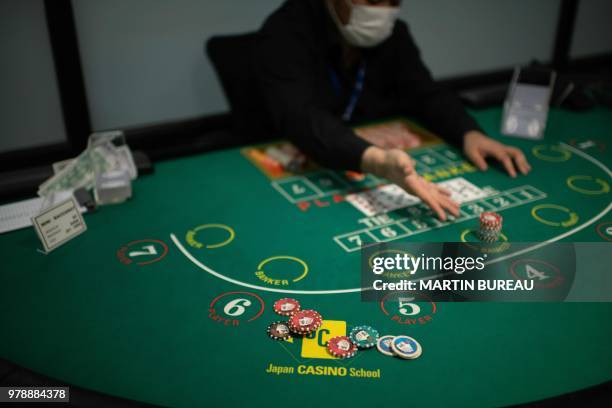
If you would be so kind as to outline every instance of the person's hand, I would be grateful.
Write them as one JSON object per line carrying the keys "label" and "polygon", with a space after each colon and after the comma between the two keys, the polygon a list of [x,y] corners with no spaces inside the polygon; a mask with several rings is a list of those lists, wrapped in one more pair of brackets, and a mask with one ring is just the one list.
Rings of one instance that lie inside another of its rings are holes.
{"label": "person's hand", "polygon": [[415,162],[405,151],[398,149],[377,149],[379,154],[378,154],[374,163],[376,165],[375,174],[394,182],[397,180],[402,180],[415,172]]}
{"label": "person's hand", "polygon": [[419,136],[414,134],[406,127],[399,123],[391,123],[355,129],[357,136],[376,146],[386,149],[407,149],[415,147],[419,144],[420,141]]}
{"label": "person's hand", "polygon": [[479,169],[485,171],[488,167],[486,161],[486,157],[493,157],[502,163],[509,175],[514,178],[517,175],[515,167],[525,176],[532,169],[521,150],[517,148],[505,145],[494,140],[477,131],[470,131],[464,135],[464,153]]}
{"label": "person's hand", "polygon": [[440,220],[446,220],[446,210],[457,217],[459,214],[459,205],[450,198],[450,193],[442,188],[426,180],[417,174],[414,168],[414,161],[405,151],[398,149],[393,149],[385,150],[375,146],[371,146],[365,150],[362,159],[362,167],[363,171],[382,177],[396,184],[401,187],[409,193],[418,197],[435,212]]}
{"label": "person's hand", "polygon": [[459,214],[459,204],[451,199],[450,192],[425,179],[416,173],[414,173],[403,179],[404,185],[400,184],[399,185],[409,192],[417,196],[434,211],[440,220],[445,221],[446,219],[446,211],[458,218]]}

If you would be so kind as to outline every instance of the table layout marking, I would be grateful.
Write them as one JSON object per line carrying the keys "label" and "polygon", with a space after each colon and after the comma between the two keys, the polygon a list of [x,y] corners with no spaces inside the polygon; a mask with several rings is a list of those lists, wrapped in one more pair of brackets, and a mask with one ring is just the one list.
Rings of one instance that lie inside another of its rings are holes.
{"label": "table layout marking", "polygon": [[580,156],[584,159],[594,164],[605,172],[611,179],[612,177],[612,171],[605,165],[596,159],[589,155],[565,143],[561,142],[560,141],[560,145],[574,153]]}
{"label": "table layout marking", "polygon": [[[531,213],[532,217],[538,221],[544,224],[555,227],[568,227],[578,223],[579,217],[576,213],[565,207],[554,204],[541,204],[532,208]],[[551,221],[544,218],[538,214],[538,211],[544,209],[550,209],[559,211],[564,213],[568,215],[568,220],[560,222],[558,221]]]}
{"label": "table layout marking", "polygon": [[270,262],[278,260],[289,260],[297,263],[301,265],[304,271],[297,277],[290,282],[297,282],[303,279],[308,273],[309,269],[307,264],[302,260],[296,257],[287,255],[281,255],[269,257],[260,262],[255,273],[256,276],[261,280],[265,281],[269,280],[273,281],[275,285],[279,284],[284,285],[289,285],[289,279],[274,279],[267,276],[264,271],[263,267]]}
{"label": "table layout marking", "polygon": [[[272,187],[276,190],[286,199],[293,204],[316,199],[321,199],[335,194],[352,192],[372,188],[387,182],[370,174],[366,175],[367,181],[359,186],[354,186],[344,180],[335,172],[328,170],[321,170],[303,175],[290,176],[279,180],[275,180],[271,182]],[[452,167],[461,167],[469,164],[445,145],[441,145],[437,147],[422,148],[414,151],[414,159],[418,166],[430,174],[440,171],[449,172]],[[321,190],[312,179],[321,176],[335,180],[340,185],[342,189]],[[308,189],[312,193],[298,198],[292,196],[284,187],[290,186],[299,188],[300,184],[305,185]],[[458,160],[452,160],[440,151],[456,156]],[[442,164],[431,165],[426,162],[434,159]],[[461,175],[467,171],[463,171],[456,174],[449,173],[449,177],[452,175]],[[425,160],[422,158],[429,158]]]}
{"label": "table layout marking", "polygon": [[[357,288],[326,290],[290,290],[259,286],[237,280],[218,273],[198,260],[183,246],[173,232],[170,236],[175,245],[186,257],[190,261],[201,269],[218,278],[237,285],[263,291],[279,293],[311,295],[344,294],[370,290],[373,288]],[[487,261],[486,264],[494,264],[538,249],[567,237],[586,228],[594,223],[608,213],[612,208],[612,202],[607,207],[594,217],[569,231],[547,240],[536,244],[530,247],[511,253]],[[603,170],[606,174],[612,178],[612,173],[607,167],[597,160],[587,154],[576,149],[564,143],[559,143],[565,148],[586,160],[591,162]],[[417,279],[424,280],[436,278],[445,275],[443,274],[430,276]],[[498,195],[505,194],[515,189],[512,189],[505,192],[498,193]],[[373,236],[367,229],[363,229],[368,235]],[[485,199],[490,199],[495,198],[495,196],[490,196]],[[287,197],[283,194],[289,201],[293,201]],[[536,189],[539,192],[545,196],[545,194]],[[541,198],[536,198],[530,201],[533,201]],[[282,193],[282,189],[278,191]],[[507,206],[503,208],[511,208]],[[438,223],[438,226],[443,224]]]}
{"label": "table layout marking", "polygon": [[277,293],[298,294],[308,295],[327,294],[334,294],[353,293],[372,289],[370,288],[356,288],[348,289],[326,290],[294,290],[265,287],[244,282],[228,277],[215,271],[198,260],[183,246],[175,235],[171,232],[170,237],[179,250],[193,263],[197,266],[210,274],[228,282],[241,286],[253,289]]}
{"label": "table layout marking", "polygon": [[[567,186],[573,190],[583,194],[590,195],[595,195],[604,194],[610,192],[610,187],[608,183],[604,180],[599,178],[593,178],[592,176],[582,175],[575,175],[569,177],[566,182]],[[576,180],[581,180],[592,181],[600,186],[600,190],[588,190],[582,187],[576,186],[575,183]]]}
{"label": "table layout marking", "polygon": [[[313,295],[321,295],[338,294],[355,293],[372,290],[372,287],[360,288],[339,289],[327,290],[299,290],[281,289],[269,287],[265,287],[244,282],[228,277],[215,271],[195,258],[180,242],[173,232],[170,237],[179,250],[194,264],[201,269],[218,278],[237,285],[263,291],[288,294]],[[419,280],[424,280],[433,279],[442,276],[442,274],[438,274],[416,279]]]}
{"label": "table layout marking", "polygon": [[586,222],[573,229],[555,237],[519,251],[493,259],[489,261],[485,262],[486,265],[495,263],[500,262],[505,260],[543,247],[567,237],[591,225],[604,216],[612,209],[612,202],[608,206],[597,215]]}
{"label": "table layout marking", "polygon": [[[439,228],[448,224],[447,222],[443,223],[434,218],[430,219],[435,224],[431,226],[424,222],[407,217],[403,217],[392,222],[382,227],[378,226],[356,230],[351,232],[338,235],[333,238],[346,252],[351,252],[358,251],[363,246],[357,246],[350,248],[346,246],[342,239],[346,239],[363,234],[373,237],[375,242],[368,244],[373,245],[380,242],[387,242],[398,239]],[[462,203],[461,216],[452,221],[462,222],[477,217],[481,209],[495,210],[500,211],[522,205],[545,198],[547,195],[534,187],[529,185],[517,187],[482,198]],[[394,227],[407,231],[403,234],[398,234],[391,236],[382,235],[388,239],[382,239],[373,234],[372,231]],[[504,205],[496,208],[487,201],[500,198]],[[404,223],[411,223],[418,228],[413,231]],[[522,194],[528,198],[520,199],[516,197],[523,192],[527,192],[529,194]],[[419,203],[406,208],[408,209],[423,205]],[[468,208],[472,210],[469,214],[462,208]],[[511,201],[506,200],[510,198]]]}
{"label": "table layout marking", "polygon": [[[496,258],[484,263],[486,264],[493,264],[532,251],[556,242],[582,230],[596,222],[607,214],[612,208],[612,201],[607,207],[594,217],[573,229],[562,234],[528,248]],[[603,170],[612,179],[612,171],[602,163],[591,156],[571,146],[564,143],[560,143],[561,145],[574,153],[591,162]]]}
{"label": "table layout marking", "polygon": [[[564,150],[559,146],[565,143],[560,143],[560,145],[540,145],[536,146],[532,148],[532,154],[539,159],[544,161],[553,162],[563,162],[568,160],[571,158],[571,154],[568,150]],[[550,151],[555,151],[562,154],[559,156],[548,156],[544,155],[541,151],[549,148]]]}
{"label": "table layout marking", "polygon": [[[188,231],[186,235],[186,239],[187,243],[196,248],[203,248],[214,249],[222,247],[229,244],[235,237],[235,231],[230,227],[226,225],[222,224],[204,224],[192,229]],[[195,237],[198,232],[202,230],[211,229],[215,228],[220,229],[227,231],[229,235],[227,239],[218,243],[212,244],[204,244],[196,240]]]}

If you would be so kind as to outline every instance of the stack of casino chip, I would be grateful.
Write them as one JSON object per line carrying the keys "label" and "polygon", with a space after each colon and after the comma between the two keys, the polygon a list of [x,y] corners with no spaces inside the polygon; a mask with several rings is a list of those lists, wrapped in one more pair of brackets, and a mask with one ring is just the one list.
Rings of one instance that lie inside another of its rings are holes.
{"label": "stack of casino chip", "polygon": [[353,343],[349,337],[345,336],[337,336],[328,340],[327,345],[327,349],[330,354],[335,357],[343,359],[353,357],[356,353],[358,349],[357,345]]}
{"label": "stack of casino chip", "polygon": [[[390,335],[381,336],[376,329],[368,325],[353,326],[348,336],[337,336],[328,340],[326,347],[331,356],[342,359],[354,357],[358,350],[366,350],[376,347],[381,354],[411,360],[420,357],[422,353],[422,347],[414,338],[403,335],[396,336]],[[284,298],[276,301],[273,306],[275,312],[280,315],[289,317],[289,321],[277,321],[270,324],[267,328],[267,335],[274,340],[290,340],[294,335],[303,336],[317,331],[322,325],[323,319],[320,313],[313,309],[301,310],[300,302],[291,298]],[[501,229],[501,217],[495,213],[484,213],[481,217],[481,225],[484,224],[488,228],[499,224],[498,233]]]}
{"label": "stack of casino chip", "polygon": [[481,241],[489,243],[493,243],[497,241],[501,233],[502,227],[503,218],[498,214],[494,212],[482,212],[479,217],[480,225],[479,233],[479,237]]}
{"label": "stack of casino chip", "polygon": [[298,334],[307,334],[311,333],[315,331],[322,325],[323,319],[321,315],[317,311],[313,310],[300,310],[291,315],[288,323],[290,328],[291,332]]}
{"label": "stack of casino chip", "polygon": [[414,338],[403,335],[396,336],[390,335],[386,335],[379,338],[377,343],[377,347],[380,352],[385,355],[410,360],[416,359],[420,357],[422,353],[422,347]]}

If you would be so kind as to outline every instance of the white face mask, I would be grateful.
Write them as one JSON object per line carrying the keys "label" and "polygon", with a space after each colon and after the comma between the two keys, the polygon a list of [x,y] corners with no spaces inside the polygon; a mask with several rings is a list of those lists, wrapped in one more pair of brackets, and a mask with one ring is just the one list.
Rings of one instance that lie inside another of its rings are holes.
{"label": "white face mask", "polygon": [[358,5],[354,5],[351,0],[346,0],[351,10],[350,18],[348,23],[344,26],[336,14],[333,4],[329,3],[330,12],[340,32],[348,43],[354,46],[361,47],[372,47],[381,43],[391,35],[396,19],[399,13],[399,7],[389,7]]}

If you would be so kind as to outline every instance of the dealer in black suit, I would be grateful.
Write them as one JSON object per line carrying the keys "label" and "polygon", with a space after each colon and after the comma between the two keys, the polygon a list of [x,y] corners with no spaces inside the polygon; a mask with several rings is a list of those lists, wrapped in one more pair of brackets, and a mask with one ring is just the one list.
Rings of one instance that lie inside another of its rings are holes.
{"label": "dealer in black suit", "polygon": [[414,171],[414,162],[402,148],[404,144],[401,135],[365,138],[357,135],[349,128],[351,123],[400,114],[412,115],[449,142],[462,147],[466,155],[482,170],[488,168],[485,159],[491,156],[502,162],[510,176],[516,177],[516,167],[523,174],[528,174],[530,167],[521,151],[502,144],[484,135],[475,120],[465,111],[457,97],[437,84],[421,60],[419,51],[405,23],[397,18],[401,0],[288,0],[267,19],[259,33],[255,51],[256,72],[264,97],[265,107],[277,132],[288,137],[301,149],[320,163],[333,168],[365,171],[386,178],[418,196],[434,210],[440,219],[446,219],[446,211],[458,215],[458,205],[448,197],[448,193],[422,178]]}

